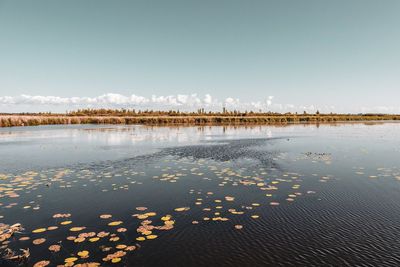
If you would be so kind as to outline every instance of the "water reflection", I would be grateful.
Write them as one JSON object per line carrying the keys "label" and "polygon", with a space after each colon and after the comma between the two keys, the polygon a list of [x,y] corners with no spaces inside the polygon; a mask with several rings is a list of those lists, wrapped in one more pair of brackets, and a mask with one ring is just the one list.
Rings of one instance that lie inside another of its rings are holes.
{"label": "water reflection", "polygon": [[[110,160],[136,156],[157,151],[161,148],[167,147],[202,143],[200,142],[222,139],[230,140],[243,138],[306,137],[310,137],[322,134],[329,136],[343,136],[358,138],[365,138],[371,129],[376,134],[380,134],[381,138],[391,138],[398,133],[395,131],[396,123],[357,123],[327,124],[319,125],[311,124],[276,126],[197,126],[193,127],[175,126],[156,127],[152,126],[96,126],[90,125],[46,126],[5,129],[0,129],[0,156],[3,160],[0,166],[0,170],[26,169],[44,166],[48,167],[81,162],[87,162],[99,160]],[[14,161],[18,158],[19,162]]]}

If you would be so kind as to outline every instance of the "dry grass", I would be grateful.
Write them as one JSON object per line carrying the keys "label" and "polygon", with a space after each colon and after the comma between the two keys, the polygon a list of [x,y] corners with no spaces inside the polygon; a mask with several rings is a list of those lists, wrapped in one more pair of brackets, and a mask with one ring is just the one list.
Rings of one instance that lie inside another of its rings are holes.
{"label": "dry grass", "polygon": [[293,114],[249,115],[244,116],[232,115],[223,115],[207,114],[186,116],[170,116],[166,115],[152,116],[147,115],[143,116],[138,115],[134,116],[93,116],[59,115],[21,115],[17,114],[11,115],[4,114],[0,116],[0,127],[27,126],[67,124],[135,124],[158,125],[175,124],[198,125],[243,125],[250,124],[254,125],[271,124],[306,123],[327,123],[334,122],[369,121],[396,120],[400,120],[400,115],[376,115],[370,114],[358,115],[336,114],[322,114],[318,115],[314,114]]}

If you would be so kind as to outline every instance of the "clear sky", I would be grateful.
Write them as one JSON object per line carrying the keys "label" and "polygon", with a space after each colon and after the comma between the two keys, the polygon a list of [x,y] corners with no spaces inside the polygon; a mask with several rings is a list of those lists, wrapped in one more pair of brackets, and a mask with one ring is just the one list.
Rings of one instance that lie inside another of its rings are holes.
{"label": "clear sky", "polygon": [[[115,100],[126,104],[177,102],[179,107],[187,98],[207,104],[208,93],[216,103],[236,102],[246,105],[252,102],[261,102],[271,107],[300,109],[307,106],[353,112],[362,110],[400,112],[400,0],[336,0],[332,1],[310,0],[249,0],[203,0],[199,1],[179,0],[106,1],[102,0],[0,0],[0,112],[15,111],[23,109],[73,109],[71,97],[80,105],[99,101],[109,105]],[[28,100],[34,96],[43,96],[35,101]],[[142,100],[132,99],[131,95],[140,96]],[[151,96],[164,97],[158,102]],[[62,97],[57,100],[48,96]]]}

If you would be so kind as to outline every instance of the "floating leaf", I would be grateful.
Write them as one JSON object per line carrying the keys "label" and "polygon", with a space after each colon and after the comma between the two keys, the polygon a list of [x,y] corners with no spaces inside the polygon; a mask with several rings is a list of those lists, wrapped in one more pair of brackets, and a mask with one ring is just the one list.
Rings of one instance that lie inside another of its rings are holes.
{"label": "floating leaf", "polygon": [[75,239],[74,240],[75,243],[80,243],[85,241],[87,239],[83,237],[79,237]]}
{"label": "floating leaf", "polygon": [[134,251],[136,248],[136,246],[129,246],[125,248],[125,251]]}
{"label": "floating leaf", "polygon": [[31,242],[35,245],[38,245],[42,244],[47,240],[44,238],[38,238],[40,239],[36,239]]}
{"label": "floating leaf", "polygon": [[123,223],[122,221],[113,221],[115,222],[111,222],[107,225],[112,226],[117,226]]}
{"label": "floating leaf", "polygon": [[148,235],[152,234],[152,231],[148,230],[144,230],[146,231],[142,231],[143,236],[144,235]]}
{"label": "floating leaf", "polygon": [[71,257],[67,258],[63,261],[66,263],[72,263],[78,260],[78,258],[74,257]]}
{"label": "floating leaf", "polygon": [[32,233],[41,233],[46,231],[48,229],[44,228],[39,228],[34,230],[33,229]]}
{"label": "floating leaf", "polygon": [[179,212],[186,211],[190,209],[189,207],[182,207],[180,208],[175,208],[175,211]]}
{"label": "floating leaf", "polygon": [[172,225],[176,222],[172,220],[168,220],[170,221],[164,221],[164,224],[167,225]]}
{"label": "floating leaf", "polygon": [[84,230],[86,227],[73,227],[71,228],[70,229],[71,232],[76,232]]}
{"label": "floating leaf", "polygon": [[225,199],[227,201],[234,201],[235,198],[231,196],[226,196]]}
{"label": "floating leaf", "polygon": [[121,261],[121,258],[114,258],[110,261],[113,263],[117,263]]}
{"label": "floating leaf", "polygon": [[33,267],[44,267],[49,265],[50,263],[51,262],[47,260],[43,260],[41,261],[40,261],[34,264]]}
{"label": "floating leaf", "polygon": [[53,218],[68,218],[72,215],[68,213],[69,214],[57,214],[53,215]]}
{"label": "floating leaf", "polygon": [[109,234],[109,232],[106,232],[102,231],[98,233],[97,236],[101,238],[104,237],[108,236]]}
{"label": "floating leaf", "polygon": [[48,249],[52,252],[59,252],[61,248],[61,246],[59,245],[51,245]]}
{"label": "floating leaf", "polygon": [[162,217],[161,218],[162,221],[167,221],[171,219],[171,216],[170,215],[167,215]]}
{"label": "floating leaf", "polygon": [[85,250],[81,251],[80,251],[76,254],[82,258],[87,258],[89,254],[89,251]]}

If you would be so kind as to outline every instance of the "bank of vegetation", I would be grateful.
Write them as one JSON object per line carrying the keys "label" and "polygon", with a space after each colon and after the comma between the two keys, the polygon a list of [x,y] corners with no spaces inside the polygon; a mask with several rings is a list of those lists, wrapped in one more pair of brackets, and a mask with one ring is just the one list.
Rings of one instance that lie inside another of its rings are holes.
{"label": "bank of vegetation", "polygon": [[141,111],[120,109],[122,110],[102,109],[86,109],[69,112],[64,114],[40,113],[0,114],[0,127],[29,126],[67,124],[134,124],[157,125],[177,124],[196,125],[232,125],[251,124],[255,125],[270,124],[311,123],[353,122],[368,121],[400,120],[400,115],[382,114],[321,114],[317,112],[314,114],[308,114],[304,112],[300,114],[294,113],[274,113],[226,111],[225,109],[221,112],[205,112],[202,108],[196,112],[162,111],[155,111],[149,110]]}

